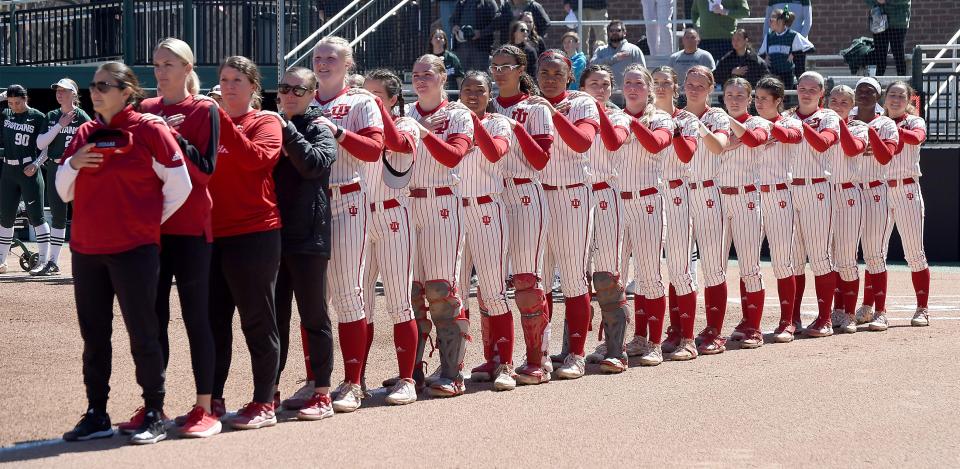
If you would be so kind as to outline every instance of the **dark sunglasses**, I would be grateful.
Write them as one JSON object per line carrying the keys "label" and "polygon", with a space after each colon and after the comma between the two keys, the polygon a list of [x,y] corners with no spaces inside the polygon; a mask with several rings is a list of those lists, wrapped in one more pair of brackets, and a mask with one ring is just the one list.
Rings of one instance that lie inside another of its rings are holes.
{"label": "dark sunglasses", "polygon": [[292,91],[294,95],[298,97],[302,97],[308,93],[312,91],[312,90],[299,85],[293,86],[286,84],[280,84],[278,87],[278,93],[285,95]]}
{"label": "dark sunglasses", "polygon": [[114,84],[104,81],[97,82],[89,82],[88,88],[91,92],[95,89],[101,93],[105,93],[109,92],[111,88],[122,89],[126,88],[126,84],[122,83],[118,84]]}

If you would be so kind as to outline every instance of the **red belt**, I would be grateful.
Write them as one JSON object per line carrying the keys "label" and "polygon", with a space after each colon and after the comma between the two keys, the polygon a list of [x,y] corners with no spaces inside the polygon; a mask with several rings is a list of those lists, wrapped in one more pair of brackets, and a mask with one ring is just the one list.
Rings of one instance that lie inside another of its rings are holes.
{"label": "red belt", "polygon": [[[720,189],[721,194],[728,195],[737,195],[741,193],[741,187],[732,186],[722,186]],[[742,193],[746,194],[748,193],[755,192],[757,189],[755,185],[747,185],[742,188]]]}
{"label": "red belt", "polygon": [[896,187],[899,185],[903,185],[914,184],[916,181],[912,178],[907,178],[902,180],[888,180],[887,183],[889,187]]}
{"label": "red belt", "polygon": [[675,179],[677,180],[672,180],[668,181],[669,188],[671,189],[675,189],[679,187],[683,184],[683,181],[679,179]]}
{"label": "red belt", "polygon": [[596,183],[592,185],[592,189],[594,192],[606,189],[610,189],[612,187],[606,182],[599,182],[601,183]]}
{"label": "red belt", "polygon": [[336,188],[326,189],[327,195],[332,196],[334,189],[338,189],[337,190],[341,196],[358,191],[362,188],[359,182],[356,183],[354,183],[340,186]]}
{"label": "red belt", "polygon": [[440,196],[453,195],[453,190],[448,187],[437,187],[435,188],[414,188],[410,190],[410,196],[416,198],[425,198],[429,196],[431,189],[435,196]]}
{"label": "red belt", "polygon": [[[792,181],[792,185],[798,186],[802,186],[807,185],[807,179],[801,178],[794,178]],[[817,184],[826,182],[828,180],[825,178],[810,178],[810,184]]]}
{"label": "red belt", "polygon": [[776,191],[787,190],[788,188],[787,184],[779,183],[775,185],[761,185],[760,188],[761,192],[768,193],[766,192]]}
{"label": "red belt", "polygon": [[568,189],[585,186],[585,183],[577,183],[564,186],[555,186],[543,184],[543,189],[545,190],[552,191],[560,189]]}
{"label": "red belt", "polygon": [[695,190],[699,188],[708,188],[714,186],[714,181],[712,180],[705,180],[700,183],[692,182],[688,185],[690,189]]}
{"label": "red belt", "polygon": [[650,187],[637,192],[628,192],[630,191],[621,192],[621,198],[627,200],[635,198],[640,198],[659,193],[657,187]]}
{"label": "red belt", "polygon": [[[395,199],[390,199],[382,202],[383,210],[386,210],[398,207],[401,205],[399,201]],[[376,208],[377,204],[372,202],[370,205],[370,212],[376,212]]]}
{"label": "red belt", "polygon": [[512,178],[512,181],[514,185],[520,185],[527,184],[532,182],[532,179],[526,178]]}
{"label": "red belt", "polygon": [[856,187],[856,184],[851,182],[845,182],[840,184],[840,188],[844,190],[849,189]]}
{"label": "red belt", "polygon": [[[487,204],[493,202],[493,198],[487,195],[483,195],[485,196],[476,197],[476,205],[482,205]],[[464,207],[468,207],[471,205],[470,198],[462,198],[462,204]]]}
{"label": "red belt", "polygon": [[874,188],[880,186],[884,184],[882,181],[876,180],[874,181],[872,181],[867,184],[868,188]]}

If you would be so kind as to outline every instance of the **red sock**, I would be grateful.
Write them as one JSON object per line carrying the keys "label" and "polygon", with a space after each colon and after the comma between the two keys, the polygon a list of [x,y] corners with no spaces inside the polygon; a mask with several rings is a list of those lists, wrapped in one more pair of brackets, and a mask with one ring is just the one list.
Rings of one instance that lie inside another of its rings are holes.
{"label": "red sock", "polygon": [[704,294],[704,299],[706,311],[707,322],[707,326],[715,328],[719,332],[722,328],[725,315],[727,296],[727,288],[726,281],[714,286],[706,287]]}
{"label": "red sock", "polygon": [[367,341],[367,330],[366,318],[361,320],[345,323],[338,323],[338,335],[345,371],[345,380],[355,384],[360,384],[365,350]]}
{"label": "red sock", "polygon": [[748,291],[747,293],[745,282],[741,279],[739,282],[739,297],[741,302],[742,316],[745,325],[746,324],[747,314],[746,307],[748,299]]}
{"label": "red sock", "polygon": [[365,379],[365,373],[370,351],[372,347],[373,340],[374,334],[374,323],[367,323],[367,328],[366,343],[362,368],[361,377],[363,379]]}
{"label": "red sock", "polygon": [[584,356],[584,348],[588,332],[588,328],[590,320],[590,300],[589,293],[571,298],[565,298],[566,322],[568,327],[570,348],[570,352],[580,356]]}
{"label": "red sock", "polygon": [[912,272],[912,282],[916,293],[917,301],[917,308],[928,308],[928,301],[930,281],[930,273],[929,268],[916,272]]}
{"label": "red sock", "polygon": [[512,360],[514,343],[514,325],[512,313],[508,311],[504,314],[490,317],[489,322],[491,342],[491,348],[495,350],[498,362],[512,364]]}
{"label": "red sock", "polygon": [[402,323],[394,324],[393,328],[395,348],[398,362],[399,378],[412,379],[415,365],[418,331],[416,321],[411,319]]}
{"label": "red sock", "polygon": [[553,313],[553,298],[552,291],[547,290],[545,294],[546,294],[546,302],[548,317],[548,321],[552,321]]}
{"label": "red sock", "polygon": [[832,310],[832,302],[834,291],[836,287],[836,278],[834,273],[832,272],[815,277],[815,286],[818,308],[818,322],[823,323],[830,321],[830,317]]}
{"label": "red sock", "polygon": [[777,286],[780,305],[780,322],[791,322],[793,318],[793,308],[795,284],[795,276],[790,276],[785,278],[777,280]]}
{"label": "red sock", "polygon": [[834,291],[833,306],[834,309],[840,309],[844,303],[844,298],[846,282],[840,277],[839,272],[834,272],[834,281],[836,286]]}
{"label": "red sock", "polygon": [[678,299],[675,288],[672,284],[669,285],[668,302],[668,309],[670,316],[670,325],[681,331],[681,323],[678,303]]}
{"label": "red sock", "polygon": [[846,314],[855,314],[859,290],[859,278],[844,283],[844,289],[842,301],[842,306]]}
{"label": "red sock", "polygon": [[762,317],[765,298],[765,290],[762,289],[756,292],[746,292],[746,300],[742,303],[745,313],[745,318],[747,321],[747,325],[750,329],[759,330]]}
{"label": "red sock", "polygon": [[655,344],[661,343],[663,333],[666,304],[666,297],[662,297],[646,300],[646,320],[649,330],[649,340]]}
{"label": "red sock", "polygon": [[[483,354],[485,362],[489,362],[494,361],[494,342],[492,338],[492,333],[489,316],[482,314],[481,315],[480,319]],[[465,312],[469,318],[469,309]]]}
{"label": "red sock", "polygon": [[877,312],[885,312],[885,304],[888,275],[886,270],[884,271],[873,275],[873,286],[875,310]]}
{"label": "red sock", "polygon": [[874,294],[873,285],[873,281],[875,274],[869,273],[871,272],[865,270],[864,282],[863,305],[868,306],[873,306],[875,301]]}
{"label": "red sock", "polygon": [[647,337],[647,331],[648,313],[646,309],[648,305],[648,301],[643,295],[635,294],[634,299],[635,321],[635,336]]}
{"label": "red sock", "polygon": [[681,333],[683,338],[692,340],[694,337],[694,331],[696,307],[696,291],[677,297],[677,302],[679,310],[678,316],[680,323]]}
{"label": "red sock", "polygon": [[792,321],[795,323],[801,323],[801,317],[800,310],[801,312],[802,299],[805,287],[805,275],[801,274],[802,275],[795,275],[794,278],[795,285],[794,292],[794,297]]}
{"label": "red sock", "polygon": [[314,377],[311,366],[309,349],[308,342],[307,332],[305,328],[301,325],[300,329],[304,360],[306,371],[306,379],[309,381],[314,381]]}

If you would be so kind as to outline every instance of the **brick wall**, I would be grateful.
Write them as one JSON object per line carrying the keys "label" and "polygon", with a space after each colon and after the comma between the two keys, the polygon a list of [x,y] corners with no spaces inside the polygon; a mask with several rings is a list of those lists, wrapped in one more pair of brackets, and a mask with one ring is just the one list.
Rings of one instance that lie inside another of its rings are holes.
{"label": "brick wall", "polygon": [[[811,40],[816,46],[818,54],[836,54],[839,50],[848,46],[854,38],[862,36],[871,36],[867,26],[867,17],[868,9],[863,0],[812,0],[814,16]],[[911,25],[906,38],[906,50],[908,55],[916,43],[937,44],[946,42],[960,27],[960,0],[913,0]],[[639,0],[609,0],[610,7],[608,13],[610,18],[631,19],[643,19]],[[550,15],[552,19],[562,20],[564,16],[562,6],[563,0],[540,0]],[[765,14],[767,0],[748,0],[751,7],[751,17],[761,17]],[[762,25],[746,25],[756,45],[760,43]],[[643,35],[643,27],[630,27],[629,36],[635,39]],[[685,0],[676,0],[682,5]]]}

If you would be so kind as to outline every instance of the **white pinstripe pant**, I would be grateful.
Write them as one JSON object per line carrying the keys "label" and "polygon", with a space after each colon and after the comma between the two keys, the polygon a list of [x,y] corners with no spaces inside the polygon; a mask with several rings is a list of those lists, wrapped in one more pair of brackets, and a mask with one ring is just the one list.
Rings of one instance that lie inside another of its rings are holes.
{"label": "white pinstripe pant", "polygon": [[923,234],[925,218],[925,206],[919,183],[913,183],[889,188],[888,192],[891,223],[888,223],[884,245],[888,246],[895,225],[902,240],[905,259],[912,272],[917,272],[929,268],[923,245]]}
{"label": "white pinstripe pant", "polygon": [[885,271],[888,245],[887,238],[888,227],[892,222],[889,212],[888,193],[887,184],[884,182],[874,188],[865,185],[862,191],[863,205],[863,214],[861,242],[866,269],[872,274],[878,274]]}
{"label": "white pinstripe pant", "polygon": [[670,276],[670,284],[674,286],[677,295],[682,296],[696,291],[696,272],[691,269],[691,259],[693,231],[690,213],[689,190],[685,182],[674,189],[664,183],[663,210],[666,223],[666,232],[665,243],[667,268]]}
{"label": "white pinstripe pant", "polygon": [[543,267],[547,229],[550,224],[550,217],[542,187],[538,182],[532,182],[516,186],[508,177],[503,197],[508,220],[509,234],[509,242],[510,270],[513,274],[524,273],[533,273],[543,280]]}
{"label": "white pinstripe pant", "polygon": [[568,189],[561,188],[544,192],[551,218],[551,225],[546,237],[547,241],[547,251],[544,264],[547,277],[551,277],[555,267],[559,267],[561,286],[565,297],[570,298],[581,296],[589,292],[589,282],[587,275],[589,264],[589,252],[592,240],[592,222],[593,212],[592,189],[585,185]]}
{"label": "white pinstripe pant", "polygon": [[[634,277],[636,281],[635,293],[650,299],[655,299],[664,296],[665,290],[662,280],[660,263],[663,245],[663,200],[660,193],[639,197],[634,192],[634,198],[623,200],[624,223],[625,227],[625,237],[630,239],[630,246],[624,253],[624,257],[633,256],[634,262]],[[687,254],[687,263],[689,263],[689,254]]]}
{"label": "white pinstripe pant", "polygon": [[794,275],[792,263],[792,253],[794,241],[794,214],[793,201],[789,189],[761,193],[761,215],[763,236],[767,237],[770,252],[772,270],[777,279],[784,279]]}
{"label": "white pinstripe pant", "polygon": [[718,185],[690,190],[690,210],[693,227],[693,234],[699,250],[705,286],[709,287],[719,285],[725,281],[726,266],[727,260],[723,248],[724,244],[725,220]]}
{"label": "white pinstripe pant", "polygon": [[402,204],[398,207],[384,209],[382,202],[376,203],[375,211],[371,213],[368,235],[368,255],[364,272],[364,305],[368,323],[373,323],[375,304],[375,286],[378,276],[383,281],[386,310],[394,324],[402,323],[413,319],[411,303],[411,292],[413,276],[413,255],[415,251],[416,241],[412,228],[412,222],[407,198],[397,200]]}
{"label": "white pinstripe pant", "polygon": [[328,294],[333,307],[337,311],[339,322],[353,322],[364,318],[364,307],[362,282],[365,258],[367,223],[369,207],[366,201],[366,194],[362,191],[342,195],[335,189],[330,197],[332,216],[331,256],[327,272]]}
{"label": "white pinstripe pant", "polygon": [[850,282],[858,279],[858,250],[859,240],[862,234],[863,204],[861,190],[858,184],[844,190],[840,184],[835,184],[833,198],[833,217],[832,256],[835,264],[835,268],[843,281]]}
{"label": "white pinstripe pant", "polygon": [[622,219],[622,208],[618,190],[612,187],[593,192],[594,201],[593,254],[593,272],[609,272],[619,276],[622,252],[624,227]]}
{"label": "white pinstripe pant", "polygon": [[414,220],[416,244],[414,267],[414,281],[423,283],[434,280],[444,280],[450,283],[452,288],[457,288],[460,258],[463,241],[463,233],[461,227],[461,203],[459,197],[452,195],[436,196],[432,194],[433,189],[429,189],[430,196],[422,198],[411,198],[411,207]]}
{"label": "white pinstripe pant", "polygon": [[477,198],[468,198],[470,205],[463,208],[463,227],[465,235],[460,278],[465,287],[461,292],[464,305],[469,295],[469,280],[472,268],[476,267],[479,279],[478,298],[482,298],[481,309],[493,316],[509,313],[506,292],[506,282],[508,262],[509,232],[509,224],[504,206],[499,194],[490,194],[493,201],[485,204],[477,204]]}
{"label": "white pinstripe pant", "polygon": [[734,195],[722,195],[722,206],[725,222],[723,248],[723,256],[725,265],[729,258],[731,244],[735,245],[741,281],[745,282],[746,292],[756,292],[763,289],[762,276],[760,269],[760,251],[762,239],[761,210],[760,196],[758,191],[747,192]]}
{"label": "white pinstripe pant", "polygon": [[810,263],[812,272],[817,276],[825,275],[833,271],[830,249],[832,217],[831,186],[827,181],[819,184],[795,185],[790,190],[794,204],[794,224],[795,230],[793,254],[793,267],[795,275],[803,275],[807,258]]}

